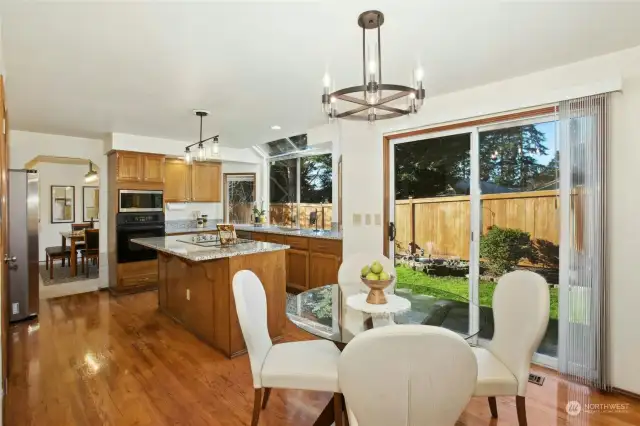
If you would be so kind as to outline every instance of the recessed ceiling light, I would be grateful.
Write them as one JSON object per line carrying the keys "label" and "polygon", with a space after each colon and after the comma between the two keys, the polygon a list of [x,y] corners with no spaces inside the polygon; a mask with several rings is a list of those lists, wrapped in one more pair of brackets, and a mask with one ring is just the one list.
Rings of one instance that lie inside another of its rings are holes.
{"label": "recessed ceiling light", "polygon": [[273,130],[280,130],[281,128],[281,126],[277,125],[272,125],[271,128]]}

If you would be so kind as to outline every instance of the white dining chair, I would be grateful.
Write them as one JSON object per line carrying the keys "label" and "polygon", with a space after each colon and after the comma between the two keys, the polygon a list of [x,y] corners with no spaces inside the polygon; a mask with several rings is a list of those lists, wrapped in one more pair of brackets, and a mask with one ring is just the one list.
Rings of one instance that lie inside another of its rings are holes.
{"label": "white dining chair", "polygon": [[515,396],[519,426],[527,426],[525,402],[526,391],[532,358],[546,331],[549,317],[550,298],[548,284],[542,276],[530,271],[519,270],[508,273],[500,278],[493,295],[494,336],[487,348],[473,348],[478,364],[478,379],[474,396],[488,397],[492,417],[497,418],[496,396]]}
{"label": "white dining chair", "polygon": [[[379,261],[385,271],[397,278],[397,274],[393,260],[381,254],[373,252],[371,253],[360,252],[348,256],[343,261],[339,268],[338,275],[338,283],[342,286],[357,286],[363,290],[368,291],[368,287],[361,282],[360,278],[362,269],[365,265],[369,265],[375,261]],[[395,287],[395,279],[384,291],[388,294],[393,294]]]}
{"label": "white dining chair", "polygon": [[339,390],[337,369],[340,352],[333,343],[325,340],[318,340],[284,343],[273,345],[268,331],[266,295],[262,283],[252,271],[244,270],[236,273],[233,279],[233,292],[239,322],[248,351],[254,387],[254,406],[251,426],[257,426],[261,407],[266,408],[271,388],[295,389],[332,392],[334,400],[336,426],[342,426],[342,395]]}
{"label": "white dining chair", "polygon": [[339,362],[339,384],[345,398],[350,426],[453,426],[471,398],[475,387],[477,375],[477,364],[469,344],[456,333],[444,328],[419,325],[401,325],[371,329],[356,336],[345,348]]}

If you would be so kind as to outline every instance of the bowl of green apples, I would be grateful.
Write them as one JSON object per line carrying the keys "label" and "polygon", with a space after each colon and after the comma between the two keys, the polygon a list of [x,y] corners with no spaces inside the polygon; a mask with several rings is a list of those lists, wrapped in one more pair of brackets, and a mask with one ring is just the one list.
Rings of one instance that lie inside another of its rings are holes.
{"label": "bowl of green apples", "polygon": [[366,300],[369,304],[386,304],[387,302],[384,292],[384,289],[390,285],[393,281],[394,277],[385,271],[381,263],[375,260],[372,264],[364,266],[361,271],[361,280],[370,290]]}

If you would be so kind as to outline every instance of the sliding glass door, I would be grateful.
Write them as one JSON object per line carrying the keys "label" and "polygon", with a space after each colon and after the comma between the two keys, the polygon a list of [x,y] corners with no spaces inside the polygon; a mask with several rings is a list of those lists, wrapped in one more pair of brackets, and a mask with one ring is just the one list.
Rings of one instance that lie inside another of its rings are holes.
{"label": "sliding glass door", "polygon": [[391,189],[390,206],[393,239],[390,243],[389,253],[395,260],[398,274],[396,291],[424,295],[413,303],[437,303],[439,309],[446,310],[447,327],[464,333],[475,327],[478,320],[476,283],[478,275],[477,254],[478,245],[473,237],[479,227],[476,203],[472,194],[478,174],[471,160],[473,151],[477,149],[477,132],[473,129],[461,129],[454,132],[445,132],[397,140],[390,148]]}
{"label": "sliding glass door", "polygon": [[504,274],[516,269],[531,270],[544,276],[550,286],[551,299],[549,327],[536,356],[536,361],[553,367],[557,366],[560,216],[559,203],[559,152],[556,145],[556,114],[529,119],[457,129],[445,132],[429,133],[393,140],[389,147],[389,255],[395,259],[398,275],[398,291],[409,291],[430,297],[468,303],[468,315],[458,318],[457,325],[449,328],[476,327],[482,321],[481,341],[490,341],[494,332],[492,302],[497,280]]}

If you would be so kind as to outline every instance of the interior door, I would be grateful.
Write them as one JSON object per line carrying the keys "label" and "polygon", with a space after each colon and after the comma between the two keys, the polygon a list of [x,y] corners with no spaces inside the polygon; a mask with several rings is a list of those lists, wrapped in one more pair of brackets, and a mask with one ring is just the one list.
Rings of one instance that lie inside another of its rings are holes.
{"label": "interior door", "polygon": [[0,120],[2,123],[2,128],[0,134],[0,255],[3,259],[0,265],[0,322],[1,326],[0,335],[2,359],[2,391],[6,395],[5,383],[8,376],[8,319],[9,315],[8,306],[8,264],[4,259],[8,256],[10,256],[8,245],[8,224],[9,220],[8,211],[8,205],[9,153],[7,137],[6,113],[4,99],[4,84],[3,77],[0,75]]}

